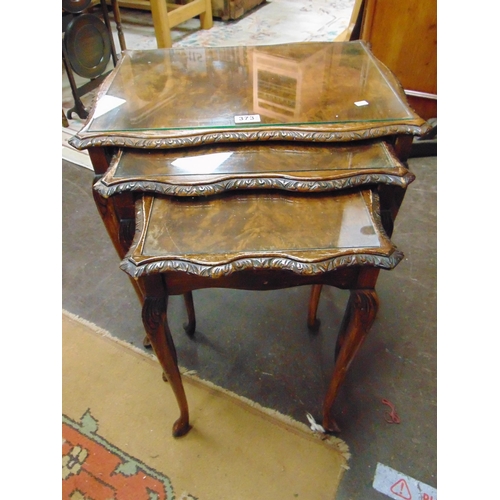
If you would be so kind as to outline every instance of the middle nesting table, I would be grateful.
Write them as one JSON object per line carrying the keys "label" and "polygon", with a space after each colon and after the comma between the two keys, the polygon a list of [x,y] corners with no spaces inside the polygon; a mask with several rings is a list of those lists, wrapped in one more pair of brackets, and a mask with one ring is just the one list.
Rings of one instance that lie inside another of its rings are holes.
{"label": "middle nesting table", "polygon": [[195,332],[195,318],[191,291],[203,288],[231,288],[253,290],[277,289],[302,285],[313,285],[309,313],[309,325],[314,326],[321,285],[326,284],[351,291],[337,342],[335,367],[323,407],[323,427],[329,431],[338,431],[331,409],[347,369],[375,319],[378,303],[375,287],[380,268],[393,269],[403,256],[388,239],[405,190],[414,177],[396,158],[384,142],[338,145],[302,145],[283,143],[221,146],[164,151],[119,150],[106,173],[94,186],[96,199],[109,231],[111,217],[121,225],[130,226],[130,208],[123,211],[119,196],[135,194],[134,238],[120,237],[121,244],[129,250],[120,267],[135,281],[143,301],[143,321],[148,338],[176,395],[181,415],[172,428],[176,437],[189,431],[189,412],[167,319],[168,295],[184,294],[188,308],[188,331]]}

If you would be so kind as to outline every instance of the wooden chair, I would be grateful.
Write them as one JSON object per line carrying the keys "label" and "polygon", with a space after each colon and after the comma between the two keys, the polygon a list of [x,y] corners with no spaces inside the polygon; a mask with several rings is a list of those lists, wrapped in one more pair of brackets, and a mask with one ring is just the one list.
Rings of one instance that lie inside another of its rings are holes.
{"label": "wooden chair", "polygon": [[120,7],[150,10],[152,14],[153,21],[158,48],[168,48],[172,47],[172,42],[170,29],[182,23],[199,15],[201,24],[201,29],[209,29],[213,26],[212,9],[211,0],[193,0],[183,5],[169,3],[165,0],[119,0]]}

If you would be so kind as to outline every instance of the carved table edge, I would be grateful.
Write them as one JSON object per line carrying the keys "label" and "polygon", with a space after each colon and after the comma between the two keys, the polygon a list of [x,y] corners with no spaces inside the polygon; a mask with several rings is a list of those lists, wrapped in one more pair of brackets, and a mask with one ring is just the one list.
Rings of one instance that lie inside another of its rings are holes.
{"label": "carved table edge", "polygon": [[308,129],[304,127],[296,128],[268,128],[264,129],[254,128],[218,131],[208,130],[190,131],[189,135],[171,134],[156,135],[154,130],[149,137],[145,137],[144,133],[124,132],[118,133],[110,132],[92,133],[86,132],[79,136],[78,134],[69,139],[69,144],[79,150],[95,147],[112,147],[150,149],[162,149],[199,146],[208,144],[221,143],[267,141],[271,140],[282,141],[323,142],[348,142],[365,140],[397,135],[422,135],[431,127],[422,120],[415,120],[414,124],[382,124],[345,130],[333,129]]}
{"label": "carved table edge", "polygon": [[233,190],[256,189],[275,189],[296,192],[325,192],[378,184],[393,185],[405,188],[415,180],[415,175],[407,171],[402,175],[380,174],[360,174],[343,178],[324,180],[300,180],[282,177],[250,177],[219,179],[213,182],[194,184],[176,184],[158,181],[135,179],[137,180],[117,181],[109,185],[102,178],[94,184],[95,191],[106,198],[125,192],[134,192],[151,193],[174,196],[207,196]]}
{"label": "carved table edge", "polygon": [[306,262],[283,256],[268,256],[264,257],[252,256],[237,259],[227,262],[213,265],[205,264],[179,259],[162,259],[153,261],[149,259],[140,263],[136,262],[131,256],[126,257],[120,264],[120,268],[135,279],[146,275],[169,272],[181,272],[208,278],[215,279],[238,272],[249,270],[287,270],[297,274],[313,276],[348,267],[357,266],[368,266],[386,269],[393,269],[404,257],[402,252],[395,248],[388,255],[372,254],[363,252],[355,254],[351,253],[315,262]]}

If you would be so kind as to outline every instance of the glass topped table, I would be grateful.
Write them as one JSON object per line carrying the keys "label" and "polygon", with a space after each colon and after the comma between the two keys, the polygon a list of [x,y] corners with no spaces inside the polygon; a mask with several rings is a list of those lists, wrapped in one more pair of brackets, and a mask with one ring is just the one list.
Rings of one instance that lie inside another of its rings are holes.
{"label": "glass topped table", "polygon": [[285,145],[277,143],[267,144],[234,144],[227,146],[185,148],[168,151],[132,150],[119,149],[106,173],[94,184],[94,189],[105,198],[128,191],[154,193],[181,196],[206,196],[232,190],[263,189],[276,189],[298,192],[316,192],[338,190],[365,185],[384,184],[405,188],[415,177],[394,155],[383,141],[353,145],[341,145],[334,147],[316,144],[304,146],[299,144]]}
{"label": "glass topped table", "polygon": [[372,54],[363,42],[327,43],[306,43],[252,47],[192,48],[126,52],[102,86],[85,125],[69,142],[78,149],[88,149],[95,173],[94,198],[104,224],[141,301],[145,331],[177,398],[181,414],[172,431],[178,437],[190,429],[187,401],[167,320],[168,295],[184,294],[188,314],[187,333],[194,334],[196,326],[192,290],[211,287],[265,290],[312,284],[307,326],[317,328],[316,314],[321,288],[325,284],[351,291],[337,341],[335,366],[323,407],[323,427],[328,431],[339,431],[330,412],[347,369],[375,319],[378,303],[375,287],[380,269],[392,269],[403,257],[390,240],[394,222],[408,185],[415,179],[404,163],[413,137],[426,131],[428,125],[409,107],[399,82]]}
{"label": "glass topped table", "polygon": [[[349,192],[342,191],[335,196],[325,193],[303,195],[277,190],[266,192],[225,193],[221,195],[205,197],[165,197],[143,196],[136,207],[139,222],[133,246],[121,266],[132,276],[171,272],[175,274],[184,272],[204,278],[206,282],[246,270],[274,269],[291,271],[299,275],[322,275],[338,268],[369,264],[376,267],[391,269],[398,263],[402,256],[385,234],[378,216],[378,198],[370,190]],[[170,296],[178,293],[179,284],[167,282]]]}
{"label": "glass topped table", "polygon": [[224,288],[250,290],[269,290],[308,285],[319,287],[326,285],[349,290],[350,296],[336,343],[336,362],[323,405],[323,428],[331,433],[340,431],[331,413],[332,407],[349,366],[374,321],[379,306],[375,286],[379,270],[395,268],[403,256],[386,235],[380,220],[378,193],[372,189],[319,193],[291,193],[281,190],[261,190],[227,191],[219,195],[188,197],[166,196],[143,194],[136,202],[136,228],[134,240],[120,267],[137,282],[144,299],[142,316],[147,336],[156,353],[179,404],[180,416],[173,426],[173,436],[182,436],[190,430],[188,404],[178,367],[175,345],[167,321],[168,296],[185,294],[188,316],[186,332],[195,334],[195,316],[191,291],[206,288]]}
{"label": "glass topped table", "polygon": [[122,147],[161,148],[181,147],[224,142],[274,140],[321,142],[347,141],[387,136],[420,134],[429,127],[407,104],[403,90],[390,71],[374,57],[362,41],[339,43],[315,42],[253,47],[231,47],[136,51],[124,52],[118,66],[103,84],[96,103],[85,126],[70,143],[78,148],[105,145]]}

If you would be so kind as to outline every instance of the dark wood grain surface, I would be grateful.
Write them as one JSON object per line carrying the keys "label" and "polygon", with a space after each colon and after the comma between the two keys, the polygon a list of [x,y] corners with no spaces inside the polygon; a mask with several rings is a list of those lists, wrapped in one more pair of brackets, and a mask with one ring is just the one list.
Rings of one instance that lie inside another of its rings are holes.
{"label": "dark wood grain surface", "polygon": [[232,193],[209,197],[184,198],[143,196],[136,205],[138,225],[133,246],[121,267],[133,276],[163,272],[184,270],[188,273],[216,278],[222,274],[261,269],[287,270],[304,275],[317,275],[334,269],[356,265],[367,265],[390,268],[395,266],[402,256],[384,233],[378,212],[378,198],[369,190],[348,192],[344,191],[333,196],[329,194],[292,194],[279,191]]}
{"label": "dark wood grain surface", "polygon": [[185,148],[168,151],[134,150],[120,150],[106,173],[95,185],[100,194],[107,197],[125,191],[151,192],[180,196],[205,196],[229,190],[264,189],[276,189],[298,192],[312,192],[337,190],[358,186],[385,184],[405,187],[415,178],[394,155],[391,149],[386,143],[380,141],[373,143],[359,143],[352,145],[337,144],[328,146],[315,144],[303,145],[293,143],[241,144],[195,148]]}
{"label": "dark wood grain surface", "polygon": [[316,42],[250,47],[187,48],[125,52],[118,66],[102,87],[86,125],[72,140],[71,144],[80,149],[100,145],[150,148],[190,147],[209,143],[285,140],[316,142],[347,141],[402,134],[421,134],[429,127],[408,105],[403,90],[390,71],[371,54],[363,41],[339,43]]}

